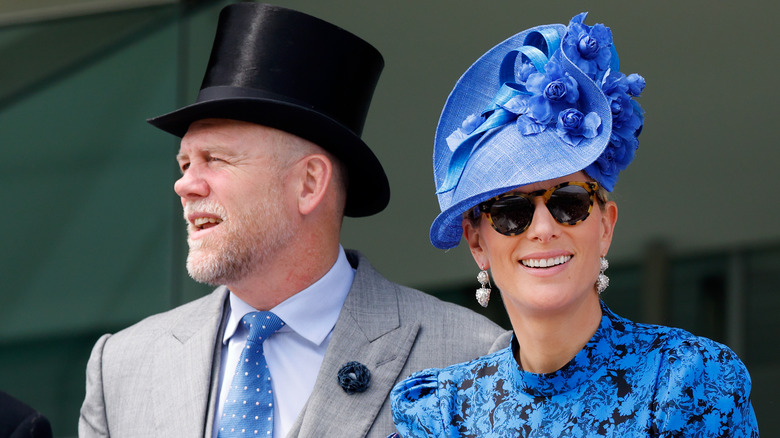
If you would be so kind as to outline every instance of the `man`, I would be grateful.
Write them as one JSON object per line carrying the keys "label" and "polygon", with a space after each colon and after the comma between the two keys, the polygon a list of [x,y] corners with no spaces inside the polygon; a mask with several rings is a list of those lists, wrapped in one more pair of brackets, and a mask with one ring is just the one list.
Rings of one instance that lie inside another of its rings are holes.
{"label": "man", "polygon": [[[338,240],[343,216],[367,216],[383,210],[390,197],[384,170],[360,137],[371,96],[383,64],[381,55],[363,40],[322,20],[287,9],[255,3],[240,3],[227,6],[221,13],[210,61],[197,102],[149,122],[182,138],[178,159],[183,174],[173,187],[181,199],[188,228],[188,271],[195,280],[221,286],[208,296],[139,323],[112,336],[105,335],[96,343],[87,370],[87,392],[80,417],[79,436],[228,437],[242,432],[277,437],[385,437],[394,431],[387,397],[393,384],[415,371],[467,360],[508,345],[508,334],[479,315],[385,280],[358,252],[342,250]],[[257,335],[251,319],[256,315],[275,321],[278,331]],[[252,426],[232,426],[249,420]]]}

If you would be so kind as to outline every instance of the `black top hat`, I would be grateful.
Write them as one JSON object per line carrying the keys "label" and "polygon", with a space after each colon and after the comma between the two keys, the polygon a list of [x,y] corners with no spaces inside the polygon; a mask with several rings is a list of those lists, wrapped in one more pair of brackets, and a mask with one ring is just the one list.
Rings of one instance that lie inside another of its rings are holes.
{"label": "black top hat", "polygon": [[372,95],[384,64],[381,54],[372,46],[358,37],[327,22],[303,13],[280,7],[252,2],[243,2],[226,6],[221,12],[209,62],[196,103],[147,121],[153,125],[182,138],[192,122],[207,118],[224,118],[250,122],[279,129],[306,139],[324,148],[343,162],[349,175],[345,215],[356,217],[372,215],[384,209],[389,201],[389,185],[384,170],[376,157],[360,137]]}

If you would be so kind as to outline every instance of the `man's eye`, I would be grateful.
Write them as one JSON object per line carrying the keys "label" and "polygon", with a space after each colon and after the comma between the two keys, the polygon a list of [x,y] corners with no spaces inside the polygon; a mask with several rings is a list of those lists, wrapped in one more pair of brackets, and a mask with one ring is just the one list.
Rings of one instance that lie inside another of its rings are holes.
{"label": "man's eye", "polygon": [[183,172],[187,170],[189,168],[190,164],[191,163],[184,163],[180,164],[180,170]]}

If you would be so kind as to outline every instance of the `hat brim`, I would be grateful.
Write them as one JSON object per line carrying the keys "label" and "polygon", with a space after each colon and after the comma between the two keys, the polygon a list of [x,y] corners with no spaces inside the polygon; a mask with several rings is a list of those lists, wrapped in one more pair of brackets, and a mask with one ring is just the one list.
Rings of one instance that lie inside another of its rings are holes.
{"label": "hat brim", "polygon": [[200,101],[163,115],[148,119],[148,123],[178,137],[183,137],[193,122],[210,118],[219,118],[243,121],[270,127],[281,130],[313,142],[337,157],[344,165],[348,174],[347,199],[344,214],[351,217],[364,217],[380,212],[388,205],[390,196],[389,184],[385,173],[379,161],[367,145],[354,133],[340,123],[312,109],[299,104],[281,101],[271,98],[243,97],[224,98]]}

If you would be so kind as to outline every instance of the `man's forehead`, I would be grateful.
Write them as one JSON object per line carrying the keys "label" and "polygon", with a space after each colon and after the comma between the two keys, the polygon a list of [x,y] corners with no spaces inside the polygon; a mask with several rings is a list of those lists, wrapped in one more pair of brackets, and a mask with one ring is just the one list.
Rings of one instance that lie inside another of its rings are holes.
{"label": "man's forehead", "polygon": [[257,136],[247,135],[249,132],[246,127],[229,120],[217,119],[206,119],[192,124],[182,139],[177,157],[184,156],[197,152],[230,152],[236,145],[250,141]]}
{"label": "man's forehead", "polygon": [[329,154],[326,150],[312,142],[296,135],[274,128],[249,122],[227,119],[202,119],[193,123],[182,138],[179,151],[176,157],[178,161],[189,160],[195,155],[214,154],[220,154],[232,156],[279,156],[289,154],[295,155],[320,153]]}
{"label": "man's forehead", "polygon": [[217,156],[217,158],[263,158],[277,156],[281,151],[289,149],[289,145],[277,137],[272,137],[245,132],[241,133],[233,132],[232,133],[220,131],[203,130],[193,134],[189,133],[182,138],[179,150],[176,156],[177,161],[189,161],[196,157]]}

